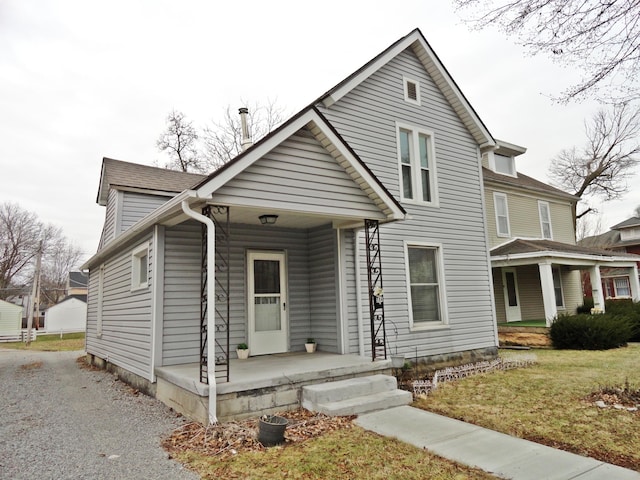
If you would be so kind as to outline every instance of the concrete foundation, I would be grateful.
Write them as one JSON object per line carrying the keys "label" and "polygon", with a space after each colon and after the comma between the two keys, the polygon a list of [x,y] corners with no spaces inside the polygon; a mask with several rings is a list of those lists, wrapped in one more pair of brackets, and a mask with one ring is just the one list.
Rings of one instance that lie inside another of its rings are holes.
{"label": "concrete foundation", "polygon": [[118,380],[120,380],[124,382],[143,393],[154,398],[156,395],[156,385],[148,380],[125,369],[92,354],[86,354],[86,363],[114,374]]}
{"label": "concrete foundation", "polygon": [[[418,366],[427,368],[430,370],[434,370],[450,366],[456,366],[471,363],[494,360],[498,355],[498,347],[489,347],[487,348],[470,350],[423,357],[418,357]],[[414,358],[407,357],[408,361],[416,362]]]}

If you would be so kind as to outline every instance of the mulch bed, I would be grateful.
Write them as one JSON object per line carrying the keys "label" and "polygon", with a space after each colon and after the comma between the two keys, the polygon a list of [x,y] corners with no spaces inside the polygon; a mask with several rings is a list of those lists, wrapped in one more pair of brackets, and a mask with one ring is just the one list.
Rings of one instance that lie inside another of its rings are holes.
{"label": "mulch bed", "polygon": [[[258,424],[258,417],[241,421],[235,421],[212,425],[206,427],[199,423],[190,423],[174,430],[170,436],[163,440],[162,445],[171,454],[192,451],[205,455],[226,458],[233,456],[241,452],[256,451],[263,451],[267,449],[257,440]],[[302,409],[294,411],[282,412],[277,414],[289,420],[285,433],[285,442],[283,446],[299,443],[329,432],[352,427],[355,416],[339,417],[331,417]]]}

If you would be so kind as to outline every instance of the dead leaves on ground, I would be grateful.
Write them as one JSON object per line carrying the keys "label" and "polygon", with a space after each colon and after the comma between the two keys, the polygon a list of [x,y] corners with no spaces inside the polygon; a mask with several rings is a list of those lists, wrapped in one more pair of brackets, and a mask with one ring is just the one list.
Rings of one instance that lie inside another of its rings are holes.
{"label": "dead leaves on ground", "polygon": [[[249,420],[227,422],[216,425],[210,425],[206,427],[198,423],[190,423],[177,429],[167,438],[163,442],[163,447],[172,454],[190,451],[220,458],[227,458],[241,452],[254,451],[263,451],[267,449],[257,440],[258,424],[258,418],[248,419]],[[301,442],[332,431],[352,427],[355,416],[341,417],[331,417],[301,409],[300,410],[278,413],[289,420],[285,433],[285,441],[284,446]]]}

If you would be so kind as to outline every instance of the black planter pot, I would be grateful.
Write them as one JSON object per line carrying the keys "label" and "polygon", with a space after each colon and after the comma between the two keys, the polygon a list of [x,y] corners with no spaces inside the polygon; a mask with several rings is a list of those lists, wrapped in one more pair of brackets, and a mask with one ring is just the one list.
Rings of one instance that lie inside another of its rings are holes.
{"label": "black planter pot", "polygon": [[284,433],[289,420],[282,417],[274,415],[266,415],[260,418],[258,428],[258,441],[267,447],[284,443]]}

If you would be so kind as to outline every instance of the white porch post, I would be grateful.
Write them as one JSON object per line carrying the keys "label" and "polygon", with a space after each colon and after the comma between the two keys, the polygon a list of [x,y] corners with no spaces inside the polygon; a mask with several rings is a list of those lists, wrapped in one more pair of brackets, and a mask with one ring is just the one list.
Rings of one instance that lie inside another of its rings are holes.
{"label": "white porch post", "polygon": [[631,288],[632,298],[634,302],[640,302],[640,286],[639,271],[636,263],[631,269],[630,276],[630,282]]}
{"label": "white porch post", "polygon": [[557,315],[557,310],[553,278],[551,263],[538,263],[540,278],[546,323],[547,327],[550,327]]}
{"label": "white porch post", "polygon": [[605,310],[604,293],[602,288],[602,284],[599,265],[595,265],[589,269],[590,278],[592,290],[592,295],[594,304],[594,308],[601,310],[603,314]]}

